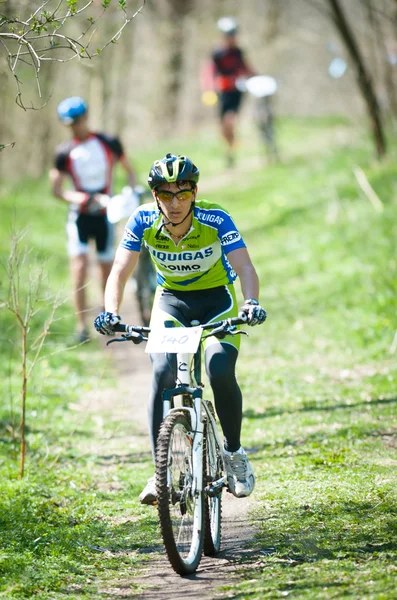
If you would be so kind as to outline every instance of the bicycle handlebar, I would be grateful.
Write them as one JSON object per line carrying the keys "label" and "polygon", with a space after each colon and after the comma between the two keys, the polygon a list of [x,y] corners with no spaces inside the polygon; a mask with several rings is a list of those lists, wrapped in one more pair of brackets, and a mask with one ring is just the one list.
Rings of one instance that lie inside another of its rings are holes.
{"label": "bicycle handlebar", "polygon": [[[214,322],[205,324],[198,324],[203,330],[214,329],[219,327],[232,326],[243,324],[247,323],[247,317],[245,313],[241,312],[238,317],[235,317]],[[115,332],[128,333],[148,333],[151,331],[150,327],[138,326],[119,323],[114,326]]]}
{"label": "bicycle handlebar", "polygon": [[[238,317],[230,318],[211,323],[197,325],[204,330],[213,330],[205,338],[213,335],[223,337],[229,333],[234,334],[244,332],[234,332],[233,330],[236,325],[245,324],[247,321],[247,316],[245,313],[241,312]],[[150,327],[129,325],[127,324],[119,323],[114,326],[115,332],[120,332],[126,334],[120,338],[116,338],[108,341],[107,345],[115,341],[131,341],[138,344],[148,339],[146,335],[151,331]]]}
{"label": "bicycle handlebar", "polygon": [[219,327],[223,327],[227,325],[232,326],[243,324],[247,323],[247,316],[244,312],[240,312],[238,317],[234,317],[227,319],[221,320],[217,322],[214,322],[202,325],[200,323],[200,327],[204,330],[209,329],[214,329]]}

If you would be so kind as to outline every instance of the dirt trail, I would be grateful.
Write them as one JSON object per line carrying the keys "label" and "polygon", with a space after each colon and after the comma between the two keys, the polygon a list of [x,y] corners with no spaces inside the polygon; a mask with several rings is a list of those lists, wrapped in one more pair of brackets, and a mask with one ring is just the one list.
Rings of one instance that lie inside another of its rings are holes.
{"label": "dirt trail", "polygon": [[[162,549],[155,548],[146,550],[150,553],[150,559],[137,576],[129,581],[116,582],[100,591],[100,596],[108,599],[123,598],[156,599],[160,600],[198,599],[205,600],[214,598],[233,597],[229,592],[224,596],[216,589],[231,582],[238,577],[235,566],[251,557],[254,561],[254,552],[246,547],[254,534],[254,529],[247,516],[254,499],[237,499],[225,492],[223,496],[222,551],[214,558],[203,557],[198,570],[195,575],[183,578],[174,573]],[[110,416],[117,432],[118,423],[122,423],[123,434],[114,436],[106,442],[106,454],[111,455],[137,456],[143,451],[147,456],[150,451],[147,430],[147,405],[146,400],[150,383],[151,364],[143,346],[126,348],[125,344],[113,344],[106,352],[110,367],[117,370],[118,389],[99,388],[87,401],[86,409],[95,413],[100,429],[102,421]],[[122,313],[124,322],[139,323],[138,311],[134,301],[132,291],[127,288]],[[139,594],[131,589],[131,585],[139,585],[143,591]]]}

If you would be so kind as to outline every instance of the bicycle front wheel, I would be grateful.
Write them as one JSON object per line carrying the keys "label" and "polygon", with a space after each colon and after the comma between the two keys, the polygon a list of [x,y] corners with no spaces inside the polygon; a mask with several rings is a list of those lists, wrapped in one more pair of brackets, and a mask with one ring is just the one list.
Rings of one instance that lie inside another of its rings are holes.
{"label": "bicycle front wheel", "polygon": [[[221,527],[222,505],[222,488],[212,495],[207,494],[205,501],[205,524],[204,547],[204,554],[207,556],[213,556],[219,552],[221,544]],[[210,423],[206,422],[204,432],[204,477],[205,485],[209,487],[216,481],[222,477],[223,468],[222,467],[221,450],[218,445]]]}
{"label": "bicycle front wheel", "polygon": [[156,484],[158,511],[162,535],[166,552],[172,566],[177,573],[181,575],[192,573],[196,570],[200,561],[203,547],[204,529],[204,496],[203,491],[198,492],[194,490],[193,455],[193,433],[189,420],[183,413],[175,412],[167,416],[162,424],[157,442],[156,461]]}

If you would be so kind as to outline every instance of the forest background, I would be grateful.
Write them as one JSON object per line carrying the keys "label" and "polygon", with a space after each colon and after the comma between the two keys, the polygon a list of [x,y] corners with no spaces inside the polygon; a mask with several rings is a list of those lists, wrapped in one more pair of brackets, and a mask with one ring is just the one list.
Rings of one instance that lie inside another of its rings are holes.
{"label": "forest background", "polygon": [[[54,148],[69,135],[57,121],[56,106],[65,96],[80,95],[89,101],[92,127],[120,135],[132,159],[143,148],[168,135],[198,135],[206,125],[213,126],[217,108],[201,104],[200,71],[219,41],[216,29],[216,19],[225,14],[236,16],[240,25],[239,42],[257,73],[271,75],[277,79],[278,87],[275,108],[277,115],[304,116],[345,115],[361,127],[365,122],[365,107],[356,83],[356,72],[331,18],[331,3],[326,0],[218,0],[147,0],[143,10],[127,25],[118,41],[93,58],[74,59],[64,64],[53,62],[42,63],[40,73],[41,98],[38,97],[34,70],[26,65],[18,72],[24,106],[42,110],[22,110],[15,102],[17,92],[14,78],[7,63],[5,52],[0,52],[0,81],[1,97],[0,140],[4,143],[15,143],[14,149],[1,155],[0,176],[19,177],[22,163],[24,174],[37,176],[51,166]],[[342,4],[376,89],[382,111],[396,113],[396,83],[396,1],[351,0]],[[108,8],[91,40],[91,48],[98,48],[116,32],[123,20],[123,11],[114,3]],[[32,0],[8,0],[2,4],[3,14],[10,15],[27,13]],[[335,57],[349,61],[346,73],[338,79],[330,77],[328,67]],[[66,30],[72,37],[86,27],[88,14],[83,13],[67,24]],[[98,16],[102,10],[101,3],[95,0],[88,15]],[[253,102],[246,101],[242,118],[251,119]],[[139,9],[143,2],[135,0],[127,4],[129,14]]]}

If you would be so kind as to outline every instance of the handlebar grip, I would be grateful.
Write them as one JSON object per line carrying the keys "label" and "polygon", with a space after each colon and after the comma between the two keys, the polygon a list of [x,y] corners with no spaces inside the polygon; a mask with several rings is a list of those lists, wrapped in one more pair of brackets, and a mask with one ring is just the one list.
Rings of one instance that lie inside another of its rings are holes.
{"label": "handlebar grip", "polygon": [[120,323],[117,323],[114,327],[114,332],[128,333],[130,334],[134,332],[137,333],[148,333],[150,332],[150,328],[145,326],[137,326]]}
{"label": "handlebar grip", "polygon": [[120,332],[124,333],[128,331],[128,325],[120,323],[117,323],[114,327],[115,332]]}
{"label": "handlebar grip", "polygon": [[238,317],[234,317],[230,319],[230,323],[233,325],[237,325],[246,323],[247,321],[247,316],[244,312],[240,312]]}

